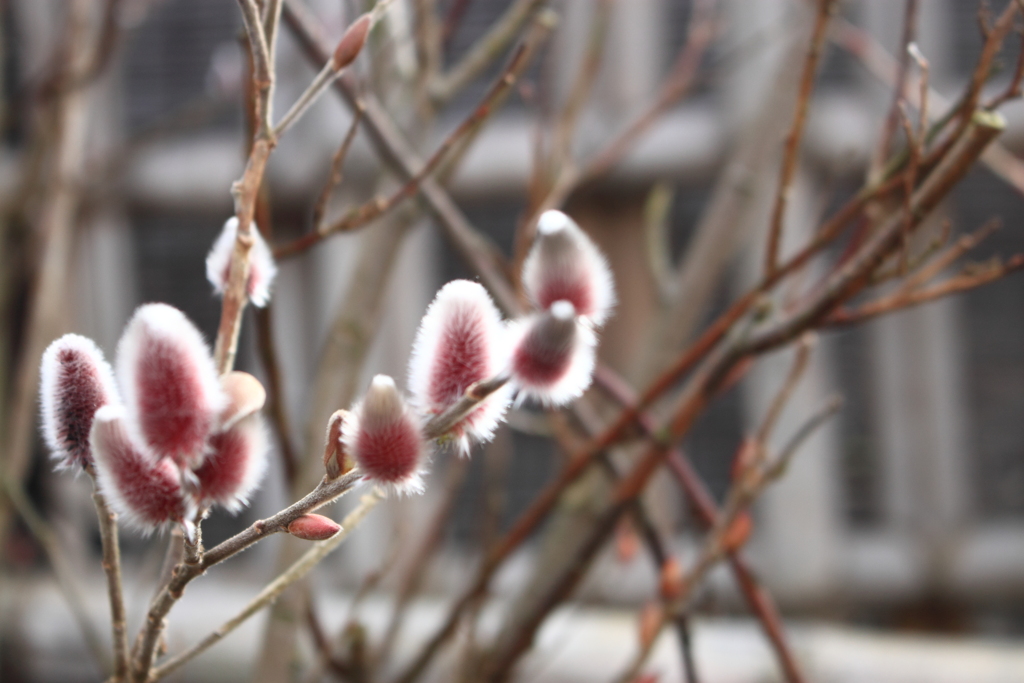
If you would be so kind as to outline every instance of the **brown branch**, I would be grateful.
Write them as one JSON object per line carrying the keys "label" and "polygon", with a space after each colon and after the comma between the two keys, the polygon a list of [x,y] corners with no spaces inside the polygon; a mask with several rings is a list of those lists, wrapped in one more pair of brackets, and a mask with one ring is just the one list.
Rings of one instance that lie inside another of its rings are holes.
{"label": "brown branch", "polygon": [[435,107],[440,107],[447,102],[487,68],[516,36],[531,14],[543,4],[543,0],[515,0],[505,12],[467,52],[460,62],[445,73],[439,75],[428,85],[429,95]]}
{"label": "brown branch", "polygon": [[590,181],[610,171],[629,151],[633,146],[670,107],[684,97],[694,85],[700,65],[717,32],[713,10],[715,0],[695,0],[688,25],[685,43],[676,57],[671,70],[654,99],[640,115],[618,134],[601,150],[585,163],[578,179],[579,184]]}
{"label": "brown branch", "polygon": [[[684,609],[691,599],[694,588],[700,584],[711,568],[728,555],[731,547],[728,536],[734,524],[766,486],[779,478],[802,443],[830,417],[836,413],[842,402],[834,398],[827,402],[805,422],[773,461],[748,472],[733,484],[716,523],[708,533],[697,559],[682,581],[680,594],[674,599],[673,604],[659,613],[659,621],[623,674],[615,679],[619,683],[628,683],[633,680],[653,649],[657,635],[673,615]],[[763,450],[763,444],[758,444],[758,450]]]}
{"label": "brown branch", "polygon": [[348,514],[342,522],[342,529],[329,539],[317,542],[300,558],[268,584],[237,614],[201,640],[183,652],[171,658],[151,672],[148,681],[156,681],[171,673],[224,638],[252,616],[275,601],[285,589],[308,574],[316,565],[341,544],[361,521],[383,498],[383,494],[375,489],[371,494],[364,496],[359,505]]}
{"label": "brown branch", "polygon": [[387,661],[401,628],[407,607],[423,582],[430,558],[434,555],[443,537],[444,527],[454,509],[461,486],[468,471],[468,458],[458,458],[450,461],[450,467],[441,501],[427,526],[421,542],[412,557],[395,593],[395,606],[374,659],[377,664]]}
{"label": "brown branch", "polygon": [[903,100],[910,64],[911,55],[908,49],[915,39],[919,0],[905,0],[904,7],[903,32],[900,43],[901,47],[894,80],[892,101],[884,124],[872,162],[869,177],[874,178],[883,168],[891,153],[893,140],[899,124],[901,111],[900,104]]}
{"label": "brown branch", "polygon": [[[491,292],[499,306],[508,313],[516,313],[520,307],[519,300],[510,286],[501,254],[490,241],[475,230],[442,187],[429,176],[420,185],[420,194],[459,253],[480,276],[482,282]],[[414,177],[422,165],[401,131],[391,118],[385,108],[372,93],[361,93],[348,78],[342,77],[334,82],[334,86],[354,109],[364,108],[366,129],[381,158],[407,179]],[[286,0],[285,18],[308,58],[316,63],[321,63],[328,53],[325,43],[319,33],[317,22],[300,0]],[[550,14],[542,13],[534,21],[550,26],[554,23]]]}
{"label": "brown branch", "polygon": [[[780,615],[770,594],[761,586],[740,549],[731,549],[728,553],[730,566],[746,602],[761,624],[771,644],[788,683],[804,683],[805,679],[788,644]],[[720,513],[715,499],[688,457],[680,449],[676,448],[670,452],[666,463],[668,471],[680,486],[698,520],[709,530],[716,525]],[[607,368],[599,366],[595,374],[595,383],[621,406],[633,406],[636,402],[635,393],[623,379]],[[650,415],[642,414],[637,422],[652,439],[658,433],[656,424]]]}
{"label": "brown branch", "polygon": [[144,629],[140,633],[134,649],[133,664],[133,679],[138,683],[146,681],[152,665],[159,636],[163,629],[166,616],[183,593],[188,583],[214,565],[244,550],[267,536],[286,530],[288,524],[297,518],[332,502],[355,486],[362,476],[357,469],[337,479],[329,480],[325,477],[315,489],[302,499],[269,518],[259,521],[216,546],[204,552],[198,561],[189,562],[187,558],[175,567],[170,581],[154,598],[148,611]]}
{"label": "brown branch", "polygon": [[322,232],[324,214],[328,204],[335,188],[341,184],[343,177],[343,165],[358,129],[363,113],[361,109],[357,109],[354,114],[350,126],[339,147],[333,156],[328,177],[314,207],[312,217],[312,224],[316,233]]}
{"label": "brown branch", "polygon": [[830,315],[825,322],[828,326],[842,326],[859,323],[878,316],[916,306],[956,293],[965,292],[995,281],[1024,268],[1024,255],[1018,254],[1003,262],[996,262],[980,270],[968,268],[962,273],[932,286],[906,291],[862,305],[852,310],[839,310]]}
{"label": "brown branch", "polygon": [[793,120],[786,139],[778,187],[771,215],[766,253],[765,272],[767,276],[771,276],[777,268],[783,224],[792,183],[796,170],[803,130],[825,37],[828,21],[835,8],[834,0],[817,0],[817,12],[810,45],[804,65]]}
{"label": "brown branch", "polygon": [[98,488],[92,495],[99,523],[102,551],[102,566],[107,578],[107,589],[110,607],[114,663],[113,678],[119,683],[126,683],[129,671],[129,659],[127,629],[116,513],[110,509]]}
{"label": "brown branch", "polygon": [[541,39],[546,36],[547,30],[544,36],[534,35],[534,41],[521,43],[514,52],[504,70],[471,114],[445,138],[425,164],[399,189],[387,198],[379,197],[347,212],[344,216],[327,226],[316,225],[315,231],[274,249],[275,257],[281,259],[306,250],[332,234],[354,230],[382,216],[405,200],[417,194],[424,180],[432,174],[446,158],[451,149],[456,145],[472,130],[493,113],[493,105],[511,89],[527,66]]}

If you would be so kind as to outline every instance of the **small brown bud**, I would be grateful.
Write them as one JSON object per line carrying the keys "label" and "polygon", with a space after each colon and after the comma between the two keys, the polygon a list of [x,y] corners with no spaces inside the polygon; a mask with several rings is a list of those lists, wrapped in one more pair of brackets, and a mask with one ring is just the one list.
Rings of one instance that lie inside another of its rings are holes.
{"label": "small brown bud", "polygon": [[287,528],[288,533],[304,540],[319,541],[329,539],[343,528],[332,520],[322,515],[309,513],[297,518],[290,523]]}
{"label": "small brown bud", "polygon": [[343,444],[341,440],[342,426],[349,412],[343,410],[337,410],[330,418],[328,422],[323,459],[324,466],[328,477],[334,479],[350,469],[346,461]]}
{"label": "small brown bud", "polygon": [[753,526],[752,519],[749,513],[745,511],[738,514],[724,534],[722,539],[723,547],[729,552],[734,551],[742,547],[747,541],[751,535]]}
{"label": "small brown bud", "polygon": [[368,34],[372,26],[372,17],[370,13],[365,13],[354,21],[346,30],[335,50],[332,61],[332,68],[336,71],[343,69],[354,61],[365,44]]}
{"label": "small brown bud", "polygon": [[659,588],[661,596],[664,600],[669,601],[676,600],[682,595],[683,589],[683,574],[681,565],[675,557],[669,557],[661,566],[659,578]]}

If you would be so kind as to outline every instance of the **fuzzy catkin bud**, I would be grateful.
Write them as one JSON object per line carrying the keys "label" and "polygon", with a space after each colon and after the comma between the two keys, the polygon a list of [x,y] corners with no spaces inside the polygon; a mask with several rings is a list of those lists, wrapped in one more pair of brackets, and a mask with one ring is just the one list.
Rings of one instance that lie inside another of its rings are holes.
{"label": "fuzzy catkin bud", "polygon": [[340,531],[342,527],[332,520],[322,515],[310,513],[301,516],[291,522],[287,527],[288,533],[303,540],[320,541],[330,538]]}
{"label": "fuzzy catkin bud", "polygon": [[113,508],[129,525],[148,533],[165,523],[173,521],[182,522],[189,516],[190,508],[182,489],[180,469],[168,459],[157,460],[144,452],[132,442],[125,424],[125,412],[122,406],[108,405],[96,411],[90,435],[90,441],[96,464],[98,486]]}
{"label": "fuzzy catkin bud", "polygon": [[519,392],[519,400],[530,397],[549,405],[562,405],[580,396],[590,386],[595,360],[596,339],[591,329],[576,318],[574,306],[569,301],[557,301],[545,312],[514,323],[511,331],[515,340],[511,363],[512,382]]}
{"label": "fuzzy catkin bud", "polygon": [[533,303],[541,310],[549,308],[555,301],[566,300],[573,304],[576,314],[594,326],[601,326],[607,319],[615,302],[613,278],[605,257],[589,237],[569,216],[556,209],[542,213],[538,223],[536,240],[524,262],[522,279],[525,290]]}
{"label": "fuzzy catkin bud", "polygon": [[120,403],[112,370],[98,347],[88,338],[73,334],[68,334],[52,342],[42,356],[40,370],[40,395],[43,436],[54,457],[59,459],[63,466],[89,467],[93,461],[89,439],[94,415],[101,406]]}
{"label": "fuzzy catkin bud", "polygon": [[[271,294],[271,286],[278,270],[271,251],[254,222],[249,233],[253,240],[249,256],[250,271],[247,286],[247,294],[251,303],[258,307],[263,307],[269,302]],[[214,243],[206,259],[206,275],[216,294],[223,295],[227,287],[230,273],[231,258],[237,237],[238,225],[238,218],[233,216],[226,221],[220,234]]]}
{"label": "fuzzy catkin bud", "polygon": [[[507,350],[504,327],[499,312],[485,289],[477,283],[465,280],[454,280],[440,289],[420,323],[409,365],[409,387],[415,404],[422,413],[432,415],[441,413],[461,399],[467,389],[476,382],[488,379],[503,371],[507,364]],[[470,441],[481,442],[491,439],[507,408],[509,393],[504,387],[489,396],[451,432],[459,441],[462,454],[468,455]]]}
{"label": "fuzzy catkin bud", "polygon": [[376,375],[362,400],[354,407],[342,425],[342,439],[346,453],[352,456],[367,479],[385,486],[398,494],[422,492],[423,487],[420,469],[426,454],[426,445],[418,418],[407,405],[390,377],[383,375]]}
{"label": "fuzzy catkin bud", "polygon": [[116,370],[126,405],[128,426],[139,443],[143,444],[158,458],[170,458],[180,466],[197,467],[204,455],[207,437],[227,403],[209,351],[200,333],[181,311],[164,304],[147,304],[136,310],[119,343]]}
{"label": "fuzzy catkin bud", "polygon": [[212,435],[209,440],[209,453],[194,473],[198,483],[196,495],[202,505],[219,504],[230,512],[237,512],[246,504],[264,476],[267,465],[266,455],[268,446],[266,432],[261,415],[256,411],[236,422],[227,430]]}

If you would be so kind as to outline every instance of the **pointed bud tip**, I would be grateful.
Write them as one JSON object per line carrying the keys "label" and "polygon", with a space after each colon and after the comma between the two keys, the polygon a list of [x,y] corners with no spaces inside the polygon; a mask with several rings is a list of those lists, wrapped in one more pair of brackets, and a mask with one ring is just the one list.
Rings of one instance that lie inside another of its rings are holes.
{"label": "pointed bud tip", "polygon": [[357,57],[363,48],[372,25],[372,13],[365,13],[349,25],[336,48],[332,60],[332,69],[338,71],[351,64]]}
{"label": "pointed bud tip", "polygon": [[552,235],[568,228],[573,222],[571,218],[561,211],[557,210],[547,210],[541,214],[537,226],[537,230],[540,235],[547,236]]}
{"label": "pointed bud tip", "polygon": [[300,516],[287,526],[288,533],[303,540],[320,541],[331,538],[342,529],[341,525],[322,515],[311,513]]}

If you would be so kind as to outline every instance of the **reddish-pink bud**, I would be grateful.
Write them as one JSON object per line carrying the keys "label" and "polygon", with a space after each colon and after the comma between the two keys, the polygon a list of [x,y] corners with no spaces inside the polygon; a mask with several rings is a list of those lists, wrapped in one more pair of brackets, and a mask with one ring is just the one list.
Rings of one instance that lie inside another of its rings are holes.
{"label": "reddish-pink bud", "polygon": [[[504,328],[499,312],[485,289],[479,284],[465,280],[454,280],[441,288],[421,321],[414,345],[409,368],[409,386],[415,406],[424,414],[438,414],[457,402],[471,384],[493,377],[504,370],[508,363]],[[462,454],[468,455],[470,439],[477,442],[489,440],[503,417],[508,404],[509,391],[499,390],[491,395],[452,431],[460,440]]]}
{"label": "reddish-pink bud", "polygon": [[227,404],[220,416],[218,431],[225,431],[238,421],[262,409],[266,399],[266,392],[261,383],[251,374],[240,371],[233,371],[221,376],[221,385],[227,398]]}
{"label": "reddish-pink bud", "polygon": [[556,301],[547,311],[513,323],[511,330],[514,342],[511,362],[512,382],[519,392],[518,400],[530,397],[549,405],[562,405],[580,396],[590,386],[594,366],[596,339],[591,329],[577,318],[572,304],[566,301]]}
{"label": "reddish-pink bud", "polygon": [[[278,271],[271,251],[254,222],[249,230],[253,241],[249,255],[250,272],[247,287],[247,294],[252,304],[258,307],[263,307],[269,302],[271,285]],[[238,218],[233,216],[226,221],[220,234],[214,243],[206,259],[206,274],[216,294],[223,295],[229,281],[231,258],[237,236]]]}
{"label": "reddish-pink bud", "polygon": [[40,395],[43,436],[54,457],[59,459],[63,466],[88,466],[93,460],[89,443],[89,436],[95,412],[104,405],[120,403],[112,371],[101,351],[92,340],[75,334],[67,334],[51,343],[42,356],[40,370]]}
{"label": "reddish-pink bud", "polygon": [[344,421],[350,416],[347,410],[337,410],[329,419],[327,428],[323,458],[323,462],[328,478],[333,479],[348,471],[351,467],[345,452],[342,436]]}
{"label": "reddish-pink bud", "polygon": [[342,527],[332,520],[322,515],[310,513],[301,516],[291,522],[287,527],[288,533],[304,540],[321,541],[330,538],[340,531]]}
{"label": "reddish-pink bud", "polygon": [[364,46],[369,32],[373,24],[372,13],[365,13],[350,24],[336,47],[332,60],[332,67],[334,71],[338,71],[346,67],[354,61]]}
{"label": "reddish-pink bud", "polygon": [[256,411],[238,421],[227,430],[212,435],[209,440],[209,452],[199,467],[193,471],[198,482],[196,495],[202,505],[206,506],[216,503],[235,513],[248,503],[249,497],[258,487],[265,473],[267,464],[267,438],[261,415]]}
{"label": "reddish-pink bud", "polygon": [[555,301],[566,300],[573,304],[578,315],[594,326],[600,326],[605,322],[615,302],[613,278],[605,258],[585,232],[567,215],[557,210],[543,212],[538,223],[536,240],[524,263],[522,279],[525,290],[532,301],[541,310],[548,309]]}
{"label": "reddish-pink bud", "polygon": [[182,489],[181,470],[168,459],[158,460],[146,454],[132,442],[125,425],[125,412],[123,406],[107,405],[96,411],[91,431],[90,441],[97,471],[98,486],[113,508],[128,524],[148,533],[168,521],[184,521],[191,513]]}
{"label": "reddish-pink bud", "polygon": [[169,457],[180,466],[196,466],[203,459],[207,436],[227,402],[208,349],[200,333],[181,311],[164,304],[147,304],[136,310],[119,343],[116,369],[127,410],[129,430],[158,458]]}
{"label": "reddish-pink bud", "polygon": [[421,465],[425,456],[426,446],[418,417],[407,405],[390,377],[383,375],[376,375],[363,399],[343,421],[342,438],[346,452],[353,456],[367,479],[386,486],[397,493],[423,492]]}

